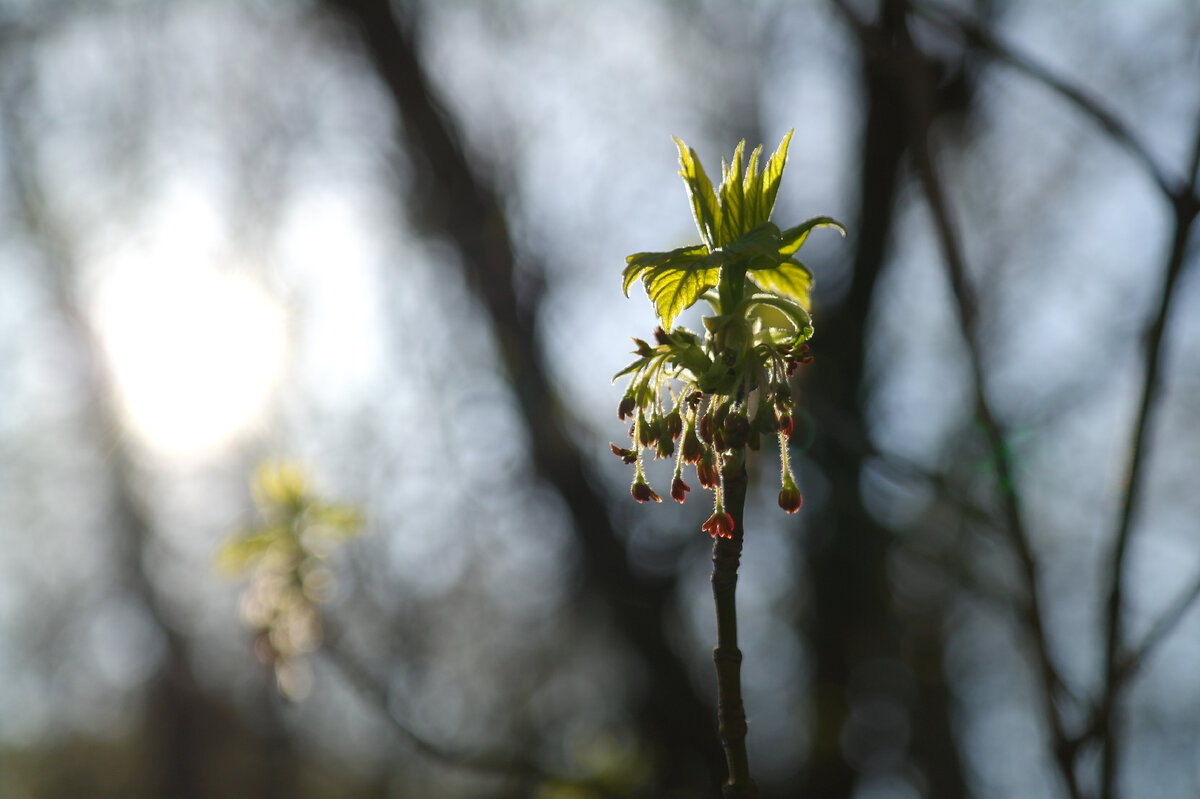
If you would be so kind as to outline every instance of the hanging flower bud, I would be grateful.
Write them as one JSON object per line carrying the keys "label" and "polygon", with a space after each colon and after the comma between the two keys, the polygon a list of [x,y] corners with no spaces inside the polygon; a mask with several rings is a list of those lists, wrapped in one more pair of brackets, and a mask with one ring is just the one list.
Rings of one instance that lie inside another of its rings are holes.
{"label": "hanging flower bud", "polygon": [[671,497],[679,503],[684,503],[686,493],[691,490],[690,486],[683,481],[678,475],[672,480],[671,491]]}
{"label": "hanging flower bud", "polygon": [[705,444],[713,444],[713,431],[712,416],[710,412],[700,418],[698,428],[699,437]]}
{"label": "hanging flower bud", "polygon": [[719,537],[728,539],[732,539],[734,527],[735,527],[733,518],[728,513],[720,512],[715,512],[702,526],[702,530],[709,533],[711,537],[715,538]]}
{"label": "hanging flower bud", "polygon": [[650,501],[661,502],[659,495],[645,482],[643,478],[639,475],[631,487],[631,493],[634,499],[641,503]]}
{"label": "hanging flower bud", "polygon": [[655,425],[651,422],[647,420],[643,413],[639,411],[638,418],[638,440],[642,446],[647,447],[653,444],[657,438],[655,434]]}
{"label": "hanging flower bud", "polygon": [[683,426],[682,418],[678,408],[670,412],[663,420],[664,433],[673,440],[679,438],[682,432]]}
{"label": "hanging flower bud", "polygon": [[717,487],[719,483],[719,472],[717,468],[713,451],[711,450],[705,450],[702,457],[696,466],[698,479],[702,487],[710,489]]}
{"label": "hanging flower bud", "polygon": [[697,463],[702,457],[705,450],[703,445],[697,436],[694,424],[689,424],[682,443],[682,453],[684,461],[690,463]]}
{"label": "hanging flower bud", "polygon": [[786,512],[790,514],[796,513],[800,508],[803,502],[802,495],[793,480],[791,474],[785,474],[782,487],[778,499],[779,506]]}
{"label": "hanging flower bud", "polygon": [[622,421],[631,417],[636,406],[636,398],[631,394],[626,394],[622,399],[618,408],[618,418]]}
{"label": "hanging flower bud", "polygon": [[613,453],[622,459],[625,464],[633,464],[637,459],[637,455],[636,451],[630,449],[620,448],[610,442],[610,446]]}
{"label": "hanging flower bud", "polygon": [[656,458],[664,459],[669,458],[674,454],[675,446],[673,439],[669,435],[662,434],[657,438]]}

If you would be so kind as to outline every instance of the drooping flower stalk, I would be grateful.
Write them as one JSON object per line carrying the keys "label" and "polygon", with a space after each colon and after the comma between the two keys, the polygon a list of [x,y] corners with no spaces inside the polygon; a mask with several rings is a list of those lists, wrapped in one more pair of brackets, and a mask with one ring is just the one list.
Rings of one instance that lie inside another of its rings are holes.
{"label": "drooping flower stalk", "polygon": [[[795,255],[815,227],[843,227],[830,217],[817,217],[784,231],[769,221],[786,160],[790,131],[760,170],[761,145],[743,162],[744,141],[738,144],[729,163],[722,162],[722,181],[715,189],[694,151],[678,140],[681,169],[702,243],[666,252],[643,252],[629,256],[623,275],[625,294],[640,279],[662,323],[654,332],[654,344],[634,338],[636,359],[613,379],[629,375],[630,382],[617,411],[622,421],[632,418],[630,449],[612,445],[613,452],[636,468],[631,493],[638,502],[662,501],[646,481],[641,454],[650,450],[655,458],[676,458],[669,496],[682,504],[691,488],[683,479],[684,464],[694,465],[700,487],[714,491],[714,512],[701,526],[713,539],[713,590],[718,622],[718,646],[714,653],[718,680],[719,728],[731,775],[724,788],[726,799],[750,799],[758,794],[751,779],[745,750],[746,720],[742,704],[734,597],[744,533],[743,515],[746,492],[746,449],[759,450],[761,435],[779,435],[781,468],[780,507],[791,514],[803,503],[788,460],[788,441],[793,431],[791,378],[798,366],[812,361],[806,342],[814,333],[808,308],[813,276]],[[703,298],[714,313],[703,318],[704,336],[673,324],[679,315]]]}

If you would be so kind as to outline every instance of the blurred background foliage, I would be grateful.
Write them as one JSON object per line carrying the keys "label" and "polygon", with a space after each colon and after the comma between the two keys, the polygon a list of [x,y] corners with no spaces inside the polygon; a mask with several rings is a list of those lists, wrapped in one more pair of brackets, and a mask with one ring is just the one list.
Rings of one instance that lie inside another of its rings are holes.
{"label": "blurred background foliage", "polygon": [[[805,261],[816,275],[814,365],[804,373],[793,461],[807,501],[796,518],[778,514],[769,452],[750,496],[739,597],[751,766],[766,798],[1178,796],[1200,792],[1198,464],[1200,457],[1200,295],[1193,230],[1200,93],[1200,6],[1190,2],[727,3],[105,2],[4,0],[0,15],[0,790],[5,799],[100,797],[712,797],[725,774],[714,727],[709,549],[700,503],[637,508],[608,442],[623,438],[612,377],[654,325],[650,303],[621,297],[624,255],[692,241],[671,135],[708,158],[797,129],[777,206],[781,219],[835,215],[852,235],[809,242]],[[277,646],[256,646],[239,585],[213,567],[229,531],[259,526],[248,478],[270,456],[306,465],[310,500],[362,514],[362,534],[322,554],[302,613],[324,636],[291,641],[309,669],[284,700],[276,688]]]}

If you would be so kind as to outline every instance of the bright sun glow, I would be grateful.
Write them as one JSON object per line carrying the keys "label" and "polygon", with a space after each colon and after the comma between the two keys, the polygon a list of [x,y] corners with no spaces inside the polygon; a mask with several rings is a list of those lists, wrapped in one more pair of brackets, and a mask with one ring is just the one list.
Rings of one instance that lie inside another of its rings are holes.
{"label": "bright sun glow", "polygon": [[100,283],[96,309],[98,326],[113,373],[117,395],[127,428],[143,443],[166,455],[189,458],[215,454],[254,427],[262,418],[279,375],[284,352],[283,315],[279,304],[247,275],[227,272],[205,263],[138,258],[113,263]]}

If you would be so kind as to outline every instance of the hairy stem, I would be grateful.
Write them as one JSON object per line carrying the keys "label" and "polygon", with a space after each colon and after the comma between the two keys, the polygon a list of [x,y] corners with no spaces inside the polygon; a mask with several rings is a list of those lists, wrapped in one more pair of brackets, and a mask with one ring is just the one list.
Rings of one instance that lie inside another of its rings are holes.
{"label": "hairy stem", "polygon": [[744,451],[726,458],[723,469],[724,509],[734,520],[733,538],[715,537],[713,548],[713,569],[711,580],[717,616],[717,646],[714,650],[714,660],[717,674],[719,735],[726,755],[729,777],[723,788],[724,799],[758,799],[758,790],[750,775],[745,743],[747,724],[742,697],[740,671],[742,656],[737,643],[736,585],[744,532],[743,516],[748,481]]}

